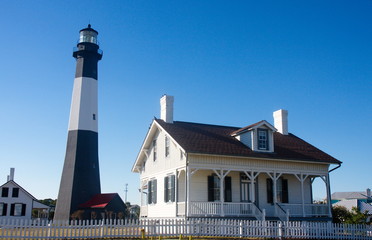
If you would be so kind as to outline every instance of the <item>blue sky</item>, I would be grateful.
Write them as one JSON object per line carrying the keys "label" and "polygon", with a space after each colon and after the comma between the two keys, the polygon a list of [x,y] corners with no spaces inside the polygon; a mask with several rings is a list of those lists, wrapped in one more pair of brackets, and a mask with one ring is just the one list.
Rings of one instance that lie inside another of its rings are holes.
{"label": "blue sky", "polygon": [[[119,192],[124,199],[124,184],[128,183],[128,201],[139,203],[138,174],[131,173],[131,169],[152,119],[159,116],[159,99],[164,93],[175,96],[175,120],[235,126],[245,126],[263,119],[273,122],[272,112],[281,108],[289,110],[289,131],[342,161],[344,165],[331,174],[332,191],[362,191],[371,186],[372,142],[369,127],[372,117],[372,1],[150,1],[18,1],[2,0],[0,4],[0,26],[1,32],[0,87],[0,183],[5,181],[11,167],[16,167],[15,180],[37,198],[56,198],[65,154],[69,113],[75,67],[72,49],[77,43],[79,30],[90,24],[99,32],[100,47],[105,52],[99,66],[99,146],[102,192]],[[316,198],[325,197],[324,192],[321,187],[314,193]]]}

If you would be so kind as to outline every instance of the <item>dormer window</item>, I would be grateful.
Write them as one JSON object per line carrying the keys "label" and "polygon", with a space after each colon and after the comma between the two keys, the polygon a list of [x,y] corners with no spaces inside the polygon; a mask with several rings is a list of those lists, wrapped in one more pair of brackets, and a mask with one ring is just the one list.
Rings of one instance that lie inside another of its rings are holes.
{"label": "dormer window", "polygon": [[270,152],[270,153],[274,152],[274,132],[277,130],[273,126],[263,119],[262,121],[256,123],[243,128],[239,129],[231,134],[238,140],[248,147],[253,151],[262,152]]}
{"label": "dormer window", "polygon": [[258,139],[258,150],[269,150],[268,132],[268,130],[266,129],[258,129],[258,135],[257,133]]}

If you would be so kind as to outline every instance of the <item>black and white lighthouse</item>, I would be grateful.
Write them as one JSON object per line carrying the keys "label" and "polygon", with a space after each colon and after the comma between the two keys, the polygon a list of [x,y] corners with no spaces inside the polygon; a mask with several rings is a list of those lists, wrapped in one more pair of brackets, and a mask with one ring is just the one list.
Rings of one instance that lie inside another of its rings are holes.
{"label": "black and white lighthouse", "polygon": [[79,205],[87,201],[97,194],[101,194],[98,153],[98,106],[97,98],[98,62],[102,57],[102,52],[99,48],[97,40],[98,32],[92,28],[90,23],[87,28],[80,30],[80,38],[76,48],[74,49],[73,56],[76,60],[76,68],[71,105],[66,153],[59,191],[54,219],[57,220],[66,220],[70,219],[72,214],[77,210]]}

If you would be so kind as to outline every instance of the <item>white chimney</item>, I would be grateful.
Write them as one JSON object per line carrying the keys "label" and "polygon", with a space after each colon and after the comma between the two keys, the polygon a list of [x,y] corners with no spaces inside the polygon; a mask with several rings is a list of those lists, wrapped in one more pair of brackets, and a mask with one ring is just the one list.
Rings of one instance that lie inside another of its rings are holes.
{"label": "white chimney", "polygon": [[174,98],[173,96],[163,95],[160,100],[161,110],[161,114],[160,118],[167,123],[173,123],[173,108]]}
{"label": "white chimney", "polygon": [[278,110],[273,113],[274,121],[274,125],[277,130],[284,135],[288,135],[288,111],[286,110],[281,109],[279,110]]}
{"label": "white chimney", "polygon": [[15,181],[14,180],[14,176],[15,168],[10,168],[9,182],[11,180]]}

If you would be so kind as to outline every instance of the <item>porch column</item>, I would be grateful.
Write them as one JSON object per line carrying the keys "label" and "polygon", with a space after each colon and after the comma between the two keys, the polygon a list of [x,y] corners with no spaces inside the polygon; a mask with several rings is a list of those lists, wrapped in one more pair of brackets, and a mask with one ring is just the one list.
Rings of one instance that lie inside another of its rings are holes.
{"label": "porch column", "polygon": [[269,175],[273,182],[273,204],[275,208],[275,215],[278,215],[277,210],[277,181],[280,177],[283,174],[281,173],[276,173],[276,171],[274,171],[272,175],[268,172],[265,172]]}
{"label": "porch column", "polygon": [[220,194],[221,210],[221,216],[222,216],[226,215],[224,213],[224,186],[223,182],[224,184],[224,177],[225,177],[223,173],[223,171],[221,168],[220,173]]}
{"label": "porch column", "polygon": [[302,172],[300,177],[301,177],[300,183],[301,181],[301,187],[302,203],[302,214],[304,218],[305,216],[305,212],[304,197],[304,188],[303,184],[304,186],[304,180]]}
{"label": "porch column", "polygon": [[189,217],[190,215],[190,196],[189,191],[190,193],[190,178],[191,176],[189,167],[186,167],[186,175],[185,173],[186,179],[186,202],[187,206],[186,211],[186,217]]}
{"label": "porch column", "polygon": [[174,188],[175,194],[174,192],[175,196],[175,215],[177,218],[178,214],[178,171],[176,168],[175,173],[175,190]]}
{"label": "porch column", "polygon": [[330,217],[332,216],[331,211],[331,197],[330,188],[329,173],[327,175],[321,176],[320,176],[321,178],[324,182],[326,186],[327,198],[328,215]]}
{"label": "porch column", "polygon": [[275,207],[276,210],[277,198],[277,181],[276,174],[274,171],[273,186],[273,203]]}
{"label": "porch column", "polygon": [[329,210],[328,215],[330,217],[332,217],[331,206],[331,194],[330,185],[330,181],[329,172],[326,177],[326,184],[327,192],[327,196],[328,212]]}
{"label": "porch column", "polygon": [[143,204],[143,182],[141,179],[140,184],[140,206],[144,205]]}
{"label": "porch column", "polygon": [[304,197],[305,199],[304,194],[304,183],[305,179],[309,176],[307,175],[303,175],[302,173],[298,176],[296,173],[295,176],[300,182],[301,184],[301,188],[302,204],[302,216],[305,217],[306,215],[305,208]]}
{"label": "porch column", "polygon": [[250,198],[249,200],[253,203],[254,203],[256,199],[255,192],[255,180],[259,174],[259,172],[256,172],[256,175],[252,169],[250,173],[246,171],[244,171],[244,172],[249,179],[250,181],[250,187],[251,185],[250,192]]}
{"label": "porch column", "polygon": [[220,180],[220,196],[221,212],[221,216],[222,216],[226,215],[224,213],[224,179],[231,170],[227,170],[225,173],[223,169],[220,169],[219,173],[216,169],[213,169],[213,170],[219,178]]}

